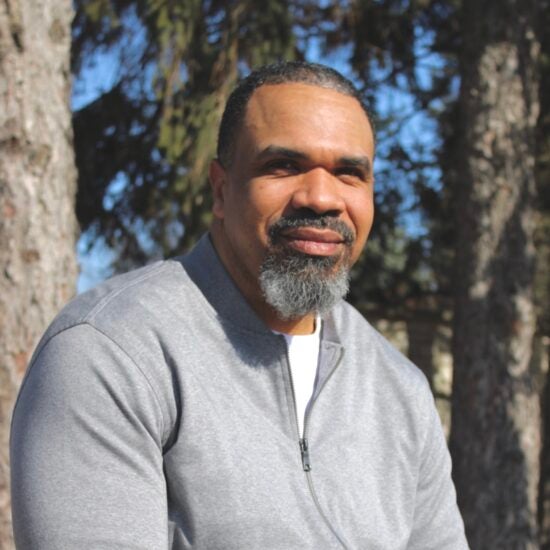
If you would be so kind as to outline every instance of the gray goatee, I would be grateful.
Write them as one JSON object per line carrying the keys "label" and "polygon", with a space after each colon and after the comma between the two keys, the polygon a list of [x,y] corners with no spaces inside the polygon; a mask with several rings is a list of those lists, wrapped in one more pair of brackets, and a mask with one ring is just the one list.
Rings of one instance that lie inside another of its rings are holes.
{"label": "gray goatee", "polygon": [[[350,251],[355,235],[344,222],[329,216],[283,217],[269,228],[270,246],[267,255],[260,268],[259,282],[266,300],[278,313],[282,319],[294,319],[313,313],[321,315],[330,309],[347,294],[349,287]],[[313,256],[300,253],[282,244],[279,237],[284,229],[304,227],[326,228],[336,231],[343,237],[345,249],[343,255],[333,256]]]}

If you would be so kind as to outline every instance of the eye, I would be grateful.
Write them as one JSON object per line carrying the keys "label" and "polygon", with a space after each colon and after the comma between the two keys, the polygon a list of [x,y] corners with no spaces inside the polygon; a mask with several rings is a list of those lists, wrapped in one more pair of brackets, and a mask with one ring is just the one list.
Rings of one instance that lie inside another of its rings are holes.
{"label": "eye", "polygon": [[353,166],[341,166],[334,170],[334,173],[337,177],[346,178],[363,181],[366,181],[367,177],[366,171],[362,168],[358,166]]}
{"label": "eye", "polygon": [[262,169],[265,173],[277,176],[288,176],[300,173],[300,167],[296,161],[289,159],[283,158],[281,159],[274,159],[266,162]]}

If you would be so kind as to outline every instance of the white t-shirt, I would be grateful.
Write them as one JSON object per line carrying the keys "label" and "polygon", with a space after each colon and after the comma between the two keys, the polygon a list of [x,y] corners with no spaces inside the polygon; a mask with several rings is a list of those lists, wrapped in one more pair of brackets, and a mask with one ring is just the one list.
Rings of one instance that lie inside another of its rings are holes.
{"label": "white t-shirt", "polygon": [[318,317],[316,320],[314,333],[307,335],[293,335],[283,334],[287,343],[288,353],[295,397],[300,436],[303,437],[305,413],[313,392],[317,371],[320,343],[321,321]]}

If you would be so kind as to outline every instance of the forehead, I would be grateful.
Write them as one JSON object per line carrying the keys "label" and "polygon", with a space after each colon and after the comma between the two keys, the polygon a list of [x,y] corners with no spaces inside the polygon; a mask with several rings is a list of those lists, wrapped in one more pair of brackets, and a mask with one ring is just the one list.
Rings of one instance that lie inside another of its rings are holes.
{"label": "forehead", "polygon": [[256,146],[260,148],[270,145],[292,146],[301,148],[310,146],[324,148],[338,149],[347,154],[373,154],[373,136],[370,124],[366,114],[358,101],[354,98],[332,89],[301,83],[285,83],[273,85],[263,85],[254,92],[248,103],[241,133],[248,146]]}

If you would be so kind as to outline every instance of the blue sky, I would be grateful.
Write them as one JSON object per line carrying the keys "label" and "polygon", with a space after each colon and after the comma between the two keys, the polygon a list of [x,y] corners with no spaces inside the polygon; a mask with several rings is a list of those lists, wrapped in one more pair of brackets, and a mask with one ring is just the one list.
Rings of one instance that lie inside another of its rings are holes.
{"label": "blue sky", "polygon": [[[401,142],[410,146],[418,143],[427,150],[429,154],[438,147],[435,123],[422,112],[415,112],[411,96],[385,84],[380,84],[376,91],[376,104],[375,108],[377,115],[384,117],[391,113],[404,115],[405,123],[394,129]],[[120,58],[124,53],[120,51],[96,54],[93,61],[84,68],[79,79],[73,85],[72,108],[77,111],[117,83]],[[115,255],[101,239],[90,244],[88,235],[83,234],[79,240],[77,250],[81,271],[78,282],[78,291],[81,292],[96,285],[111,274],[110,265]],[[322,55],[318,43],[308,42],[307,56],[309,60],[323,63],[333,67],[354,81],[354,74],[345,60],[349,57],[349,50],[343,49],[327,57]],[[407,233],[415,236],[422,235],[425,231],[418,212],[414,211],[415,197],[410,191],[403,194],[406,198],[403,207],[402,222]],[[422,84],[429,87],[432,72],[440,69],[443,63],[436,55],[429,55],[425,60],[417,75]],[[390,170],[391,166],[378,155],[375,165],[375,171]],[[429,47],[429,37],[419,39],[416,47],[419,51]],[[436,187],[441,176],[435,169],[430,175],[430,179]],[[380,82],[384,81],[384,72],[380,70]],[[122,179],[119,184],[124,185]]]}

